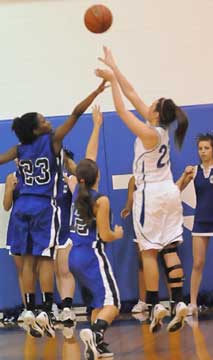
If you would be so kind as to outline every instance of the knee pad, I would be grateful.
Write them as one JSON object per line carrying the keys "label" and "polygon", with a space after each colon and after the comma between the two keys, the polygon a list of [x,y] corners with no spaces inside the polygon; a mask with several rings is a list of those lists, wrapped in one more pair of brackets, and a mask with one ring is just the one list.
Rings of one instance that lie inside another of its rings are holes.
{"label": "knee pad", "polygon": [[184,275],[180,277],[170,277],[170,274],[173,270],[180,269],[183,271],[183,268],[181,263],[173,265],[174,266],[168,267],[164,258],[165,253],[166,254],[174,253],[178,254],[177,247],[178,246],[173,246],[171,247],[170,247],[163,249],[160,253],[162,264],[166,274],[167,280],[169,284],[176,283],[181,283],[185,280]]}

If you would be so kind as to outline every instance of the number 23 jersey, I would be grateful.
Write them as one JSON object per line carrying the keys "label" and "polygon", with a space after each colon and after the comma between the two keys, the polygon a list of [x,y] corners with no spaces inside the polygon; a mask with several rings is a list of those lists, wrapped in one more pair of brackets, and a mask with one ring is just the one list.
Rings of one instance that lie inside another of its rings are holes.
{"label": "number 23 jersey", "polygon": [[135,141],[134,148],[134,152],[133,173],[135,178],[136,186],[138,187],[145,182],[160,182],[166,180],[171,180],[173,179],[170,166],[169,141],[169,136],[168,131],[160,127],[153,127],[157,132],[159,137],[159,141],[157,145],[152,149],[146,149],[143,145],[141,139],[137,137]]}
{"label": "number 23 jersey", "polygon": [[22,144],[18,145],[18,152],[19,168],[21,176],[22,176],[23,184],[20,190],[20,195],[34,195],[50,197],[54,197],[57,195],[58,181],[59,176],[58,175],[59,168],[60,158],[55,155],[52,142],[52,133],[39,136],[33,143],[29,144]]}

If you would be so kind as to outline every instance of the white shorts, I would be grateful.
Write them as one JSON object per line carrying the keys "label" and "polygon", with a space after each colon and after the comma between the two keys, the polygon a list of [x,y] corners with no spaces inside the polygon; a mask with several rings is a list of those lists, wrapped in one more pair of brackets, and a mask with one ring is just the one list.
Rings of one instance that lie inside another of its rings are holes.
{"label": "white shorts", "polygon": [[146,183],[141,186],[134,192],[133,211],[133,217],[134,229],[136,236],[136,242],[138,242],[140,250],[156,249],[160,251],[168,245],[174,242],[179,242],[180,244],[183,240],[182,236],[183,228],[182,229],[183,220],[182,206],[179,189],[172,180],[155,183]]}

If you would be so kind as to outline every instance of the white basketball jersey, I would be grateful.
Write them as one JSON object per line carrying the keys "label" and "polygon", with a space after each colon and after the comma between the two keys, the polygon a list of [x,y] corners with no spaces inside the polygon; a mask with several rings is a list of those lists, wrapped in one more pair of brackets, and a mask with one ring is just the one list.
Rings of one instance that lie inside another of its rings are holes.
{"label": "white basketball jersey", "polygon": [[146,149],[143,144],[140,138],[136,138],[134,146],[134,153],[133,172],[135,179],[136,186],[139,187],[142,183],[159,182],[173,179],[170,166],[169,142],[169,138],[168,131],[160,127],[155,127],[155,128],[159,135],[159,143],[155,148],[151,149]]}

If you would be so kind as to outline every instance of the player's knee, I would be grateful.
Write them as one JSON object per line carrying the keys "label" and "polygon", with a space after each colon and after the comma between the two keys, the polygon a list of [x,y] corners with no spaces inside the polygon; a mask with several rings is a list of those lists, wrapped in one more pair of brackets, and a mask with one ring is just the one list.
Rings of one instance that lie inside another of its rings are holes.
{"label": "player's knee", "polygon": [[196,259],[195,261],[194,259],[193,265],[193,269],[196,271],[202,271],[205,263],[204,259]]}

